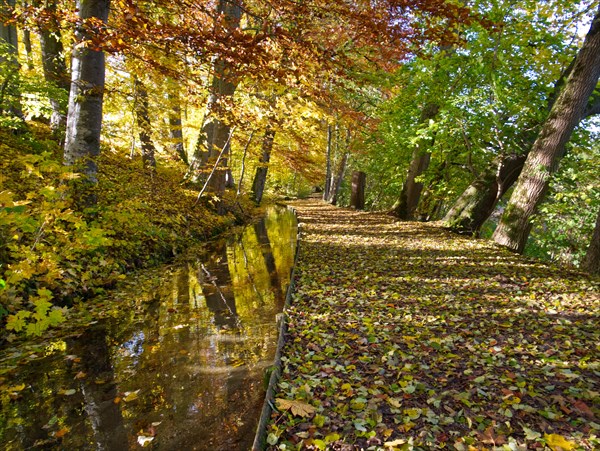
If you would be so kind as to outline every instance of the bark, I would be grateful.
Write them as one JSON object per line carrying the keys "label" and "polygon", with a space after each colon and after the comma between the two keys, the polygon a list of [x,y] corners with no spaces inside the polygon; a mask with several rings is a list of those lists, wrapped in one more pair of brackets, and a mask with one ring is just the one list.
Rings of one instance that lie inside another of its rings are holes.
{"label": "bark", "polygon": [[[430,149],[433,144],[432,140],[420,140],[413,151],[412,157],[398,202],[392,208],[392,213],[399,218],[405,220],[413,220],[415,211],[419,202],[423,187],[423,183],[415,181],[428,169],[430,163],[431,153]],[[437,116],[441,105],[434,103],[429,103],[422,110],[419,123],[426,124]]]}
{"label": "bark", "polygon": [[323,194],[323,200],[328,201],[330,196],[332,176],[332,166],[331,162],[332,156],[332,141],[333,135],[332,126],[328,123],[327,130],[327,139],[326,162],[326,171],[325,184]]}
{"label": "bark", "polygon": [[582,264],[583,269],[591,274],[600,275],[600,209],[599,209],[594,230],[592,236],[591,241]]}
{"label": "bark", "polygon": [[[190,162],[190,166],[186,178],[194,183],[198,183],[203,179],[202,172],[206,173],[221,153],[223,156],[209,186],[212,191],[221,195],[225,186],[233,184],[227,169],[230,146],[228,139],[231,127],[225,116],[226,110],[223,106],[231,101],[237,87],[238,79],[233,66],[229,61],[216,57],[213,61],[213,77],[205,117],[198,141]],[[240,27],[242,11],[240,0],[219,0],[216,12],[224,17],[226,26],[231,30]]]}
{"label": "bark", "polygon": [[144,168],[148,168],[154,171],[156,167],[155,152],[155,147],[151,137],[151,124],[149,114],[149,102],[147,90],[143,84],[138,78],[134,76],[134,89],[135,93],[134,104],[134,108],[138,130],[142,153],[142,162]]}
{"label": "bark", "polygon": [[349,155],[348,153],[345,153],[342,158],[338,166],[337,174],[332,179],[332,184],[327,201],[333,205],[337,205],[337,200],[345,172]]}
{"label": "bark", "polygon": [[171,145],[170,147],[172,152],[177,155],[188,165],[188,157],[184,146],[183,133],[182,116],[181,103],[179,95],[175,90],[171,82],[167,91],[167,97],[170,103],[170,108],[168,116],[169,128],[169,137],[171,141]]}
{"label": "bark", "polygon": [[[69,165],[82,165],[86,181],[92,184],[97,184],[97,165],[94,159],[100,154],[100,136],[102,120],[102,111],[105,76],[105,60],[103,51],[93,50],[80,45],[75,45],[72,58],[71,81],[64,152],[64,164]],[[109,8],[109,0],[77,0],[76,4],[79,12],[79,19],[96,18],[106,24]],[[76,34],[76,42],[81,43],[90,38],[84,31],[80,30]]]}
{"label": "bark", "polygon": [[27,29],[22,29],[23,37],[23,44],[25,49],[26,59],[26,66],[27,70],[33,70],[34,67],[33,62],[33,53],[31,39],[31,32]]}
{"label": "bark", "polygon": [[454,232],[477,235],[485,222],[493,212],[498,202],[516,181],[522,170],[526,157],[525,155],[511,155],[501,158],[497,166],[489,167],[479,175],[460,196],[446,215],[443,220]]}
{"label": "bark", "polygon": [[[6,113],[23,119],[20,95],[19,64],[18,59],[18,41],[17,30],[15,26],[6,24],[0,19],[0,40],[6,43],[6,53],[0,56],[0,75],[2,82],[0,89],[0,114]],[[11,10],[15,7],[15,0],[7,0],[0,4],[0,8],[3,12],[7,13],[6,9]]]}
{"label": "bark", "polygon": [[578,54],[572,71],[563,90],[557,99],[528,156],[516,187],[493,236],[494,241],[519,254],[523,251],[532,226],[531,219],[546,194],[551,176],[557,169],[559,160],[563,156],[566,144],[570,138],[573,130],[583,116],[589,99],[598,81],[600,74],[600,9],[594,18],[590,29]]}
{"label": "bark", "polygon": [[[64,49],[61,38],[60,26],[57,22],[51,20],[45,28],[41,28],[39,32],[43,71],[46,82],[68,93],[70,89],[70,82],[66,62],[64,58]],[[66,126],[66,106],[63,101],[59,91],[50,93],[50,102],[52,109],[52,113],[50,121],[52,130],[55,135],[61,139],[64,138],[64,130]],[[55,2],[49,2],[47,8],[50,12],[54,12],[56,7]]]}
{"label": "bark", "polygon": [[245,165],[247,153],[250,145],[253,139],[255,131],[253,130],[250,135],[246,144],[244,148],[241,164],[240,173],[237,189],[236,193],[238,196],[241,192],[243,182],[245,174]]}
{"label": "bark", "polygon": [[262,147],[262,154],[259,160],[259,166],[257,167],[252,187],[252,197],[256,204],[260,204],[264,193],[264,191],[270,158],[273,146],[275,135],[275,131],[268,125],[263,138]]}
{"label": "bark", "polygon": [[366,174],[361,171],[354,171],[352,178],[351,201],[352,207],[358,210],[363,210],[365,206],[365,196]]}
{"label": "bark", "polygon": [[[519,177],[528,154],[535,140],[535,136],[531,136],[529,132],[524,132],[521,139],[527,148],[521,155],[515,154],[499,157],[497,166],[490,166],[473,181],[455,202],[444,218],[444,222],[455,232],[477,235],[483,225],[492,214],[498,202],[513,185]],[[551,110],[574,66],[575,57],[555,83],[553,92],[548,99],[547,111]],[[600,113],[600,93],[597,89],[588,101],[584,114],[584,118]],[[533,124],[523,128],[529,130],[539,127],[542,124]]]}

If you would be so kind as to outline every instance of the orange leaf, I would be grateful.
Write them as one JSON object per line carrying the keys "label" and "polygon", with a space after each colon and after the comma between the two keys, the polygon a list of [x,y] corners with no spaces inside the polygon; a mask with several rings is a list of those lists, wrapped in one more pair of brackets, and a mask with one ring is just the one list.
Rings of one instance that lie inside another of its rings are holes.
{"label": "orange leaf", "polygon": [[61,438],[66,435],[69,431],[70,430],[66,427],[63,428],[57,431],[54,435],[57,438]]}

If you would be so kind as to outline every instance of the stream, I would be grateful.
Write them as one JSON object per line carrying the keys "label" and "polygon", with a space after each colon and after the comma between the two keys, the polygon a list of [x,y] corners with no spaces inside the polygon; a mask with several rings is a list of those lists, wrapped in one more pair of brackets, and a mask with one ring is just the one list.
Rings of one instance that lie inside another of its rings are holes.
{"label": "stream", "polygon": [[113,314],[77,333],[49,339],[32,353],[22,348],[8,347],[0,352],[0,447],[5,450],[41,449],[98,450],[158,449],[164,450],[246,450],[251,448],[264,397],[265,371],[273,362],[277,341],[277,315],[282,311],[295,254],[297,225],[291,210],[272,206],[260,222],[247,226],[239,233],[214,242],[175,264],[153,271],[142,280],[126,281],[125,285],[106,306]]}

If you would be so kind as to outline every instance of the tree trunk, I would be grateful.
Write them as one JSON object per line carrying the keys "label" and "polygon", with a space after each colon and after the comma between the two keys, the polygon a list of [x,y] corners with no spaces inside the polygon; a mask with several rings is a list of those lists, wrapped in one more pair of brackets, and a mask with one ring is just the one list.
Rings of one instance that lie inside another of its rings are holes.
{"label": "tree trunk", "polygon": [[327,126],[327,139],[326,162],[326,171],[325,184],[323,192],[323,200],[328,201],[330,196],[332,177],[331,158],[332,160],[332,142],[333,134],[332,127],[329,123]]}
{"label": "tree trunk", "polygon": [[593,233],[590,244],[586,253],[582,266],[583,269],[591,274],[600,275],[600,209],[599,209],[594,230]]}
{"label": "tree trunk", "polygon": [[328,201],[333,205],[337,205],[337,200],[345,172],[349,155],[348,153],[345,153],[342,158],[338,167],[337,174],[332,179],[332,186],[329,195]]}
{"label": "tree trunk", "polygon": [[358,210],[363,210],[365,206],[365,196],[366,174],[361,171],[354,171],[352,178],[351,203],[352,207]]}
{"label": "tree trunk", "polygon": [[[233,96],[237,87],[238,79],[233,66],[229,61],[215,57],[213,64],[213,77],[205,117],[198,141],[191,159],[189,169],[186,178],[196,184],[203,178],[201,172],[212,166],[224,149],[219,165],[212,178],[209,187],[214,193],[221,194],[226,186],[231,184],[231,180],[226,180],[231,173],[227,169],[230,144],[228,140],[230,133],[231,126],[225,117],[226,111],[225,105]],[[231,30],[239,28],[242,14],[242,8],[239,0],[218,0],[217,13],[225,18],[226,26]]]}
{"label": "tree trunk", "polygon": [[[90,49],[82,44],[91,37],[81,29],[76,34],[76,44],[73,50],[71,75],[71,88],[69,98],[66,135],[64,151],[64,164],[69,165],[82,165],[86,180],[90,184],[97,184],[97,165],[94,159],[100,154],[100,138],[102,119],[102,111],[105,75],[105,61],[104,52]],[[106,24],[109,10],[109,0],[77,0],[76,4],[79,11],[79,19],[95,18]]]}
{"label": "tree trunk", "polygon": [[532,226],[531,221],[548,188],[551,175],[556,171],[560,159],[573,130],[583,116],[589,99],[598,81],[600,74],[600,9],[596,14],[582,47],[578,53],[573,69],[567,80],[566,85],[553,106],[549,115],[528,156],[514,191],[493,237],[497,243],[519,253],[523,251]]}
{"label": "tree trunk", "polygon": [[[23,119],[23,115],[20,94],[19,66],[18,57],[18,41],[17,30],[15,26],[11,24],[7,25],[0,19],[0,40],[5,42],[7,45],[5,56],[0,55],[0,75],[1,79],[0,94],[0,114],[6,113]],[[15,0],[6,0],[0,4],[0,12],[9,14],[15,6]]]}
{"label": "tree trunk", "polygon": [[273,146],[275,135],[275,131],[269,126],[267,126],[263,139],[262,146],[262,154],[259,160],[259,166],[257,167],[252,187],[252,197],[257,204],[260,204],[263,196],[271,153]]}
{"label": "tree trunk", "polygon": [[[413,220],[415,211],[419,202],[421,193],[423,189],[423,183],[415,181],[428,169],[430,161],[431,155],[430,149],[433,143],[421,139],[414,149],[412,157],[402,189],[399,200],[392,209],[393,214],[399,218],[405,220]],[[422,110],[419,123],[426,124],[437,116],[441,105],[433,103],[429,103]]]}
{"label": "tree trunk", "polygon": [[[46,82],[56,87],[65,91],[65,98],[70,89],[70,82],[66,63],[64,57],[64,50],[61,38],[61,34],[60,25],[50,18],[51,21],[46,28],[41,28],[39,32],[43,71]],[[51,92],[49,96],[52,112],[50,123],[53,132],[60,140],[64,139],[64,135],[66,124],[66,106],[59,92]],[[54,2],[48,2],[47,10],[51,13],[55,12],[56,6]]]}
{"label": "tree trunk", "polygon": [[497,167],[490,167],[478,176],[456,201],[443,220],[454,232],[477,235],[485,222],[492,213],[497,203],[516,181],[522,170],[526,157],[525,155],[512,155],[503,157]]}
{"label": "tree trunk", "polygon": [[188,157],[185,149],[183,137],[182,114],[180,97],[172,82],[168,84],[167,95],[170,105],[168,116],[169,130],[169,137],[171,141],[170,150],[177,155],[188,165]]}
{"label": "tree trunk", "polygon": [[27,29],[22,29],[23,37],[23,44],[25,49],[26,59],[26,66],[27,70],[33,70],[34,66],[33,61],[33,53],[31,39],[31,32]]}
{"label": "tree trunk", "polygon": [[244,148],[241,163],[239,179],[236,194],[238,197],[241,192],[242,187],[245,174],[245,165],[247,153],[250,145],[254,136],[255,130],[252,130]]}
{"label": "tree trunk", "polygon": [[155,147],[151,137],[151,124],[149,114],[149,103],[147,90],[141,81],[134,75],[134,108],[138,130],[142,153],[142,159],[143,167],[155,171],[156,167],[155,152]]}

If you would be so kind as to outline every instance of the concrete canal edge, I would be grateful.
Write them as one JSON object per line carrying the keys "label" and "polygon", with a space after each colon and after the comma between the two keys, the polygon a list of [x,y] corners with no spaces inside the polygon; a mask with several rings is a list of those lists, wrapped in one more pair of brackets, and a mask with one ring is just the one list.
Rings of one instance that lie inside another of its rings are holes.
{"label": "concrete canal edge", "polygon": [[286,294],[283,310],[279,317],[279,330],[278,341],[274,361],[271,367],[271,373],[266,391],[260,418],[258,423],[252,448],[253,451],[260,451],[265,449],[266,439],[266,430],[273,408],[274,398],[277,384],[281,375],[282,367],[281,359],[282,349],[285,343],[285,337],[287,330],[287,311],[291,301],[291,297],[294,290],[294,277],[299,253],[301,237],[301,225],[298,221],[297,213],[295,209],[288,205],[283,205],[287,208],[293,211],[296,216],[297,224],[296,248],[294,257],[294,261],[290,275],[290,282]]}

